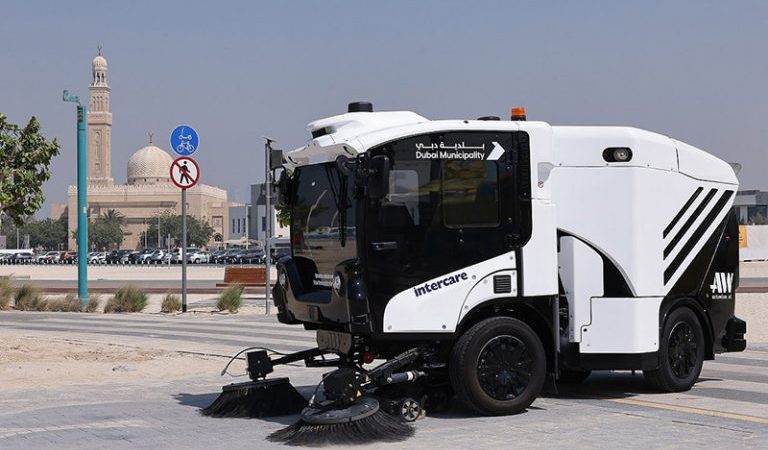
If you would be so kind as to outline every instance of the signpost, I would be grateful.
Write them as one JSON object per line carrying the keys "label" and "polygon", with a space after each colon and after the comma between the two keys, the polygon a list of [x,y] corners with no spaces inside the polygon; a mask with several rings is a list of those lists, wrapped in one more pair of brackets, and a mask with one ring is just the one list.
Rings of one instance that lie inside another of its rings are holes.
{"label": "signpost", "polygon": [[171,148],[178,154],[182,156],[173,161],[170,168],[170,177],[173,183],[181,189],[182,245],[181,255],[182,259],[182,312],[187,312],[187,278],[186,274],[187,258],[187,207],[186,190],[192,187],[198,182],[200,175],[200,168],[196,161],[189,156],[197,150],[199,143],[198,133],[192,127],[185,125],[178,125],[171,134]]}

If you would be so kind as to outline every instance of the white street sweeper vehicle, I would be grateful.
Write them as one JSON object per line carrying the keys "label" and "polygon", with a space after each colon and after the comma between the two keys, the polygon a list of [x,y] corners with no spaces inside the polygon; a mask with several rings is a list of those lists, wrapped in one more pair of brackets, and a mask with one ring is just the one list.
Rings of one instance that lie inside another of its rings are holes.
{"label": "white street sweeper vehicle", "polygon": [[[318,439],[306,430],[368,420],[380,408],[410,421],[425,409],[439,408],[454,396],[479,414],[515,414],[529,407],[547,382],[579,382],[593,370],[641,370],[649,383],[663,391],[683,391],[695,384],[704,362],[718,353],[745,349],[746,323],[733,315],[738,278],[738,222],[731,208],[738,182],[731,166],[706,152],[665,136],[629,127],[557,126],[526,120],[523,110],[513,109],[512,121],[487,116],[476,120],[429,120],[410,111],[374,112],[370,103],[350,103],[348,113],[309,123],[312,139],[302,148],[286,154],[277,192],[283,207],[290,209],[291,254],[278,261],[278,280],[273,292],[280,322],[317,331],[317,348],[271,360],[264,351],[248,353],[249,372],[254,381],[225,387],[225,395],[206,411],[211,415],[294,413],[308,404],[284,380],[263,379],[276,364],[305,360],[306,365],[337,367],[322,379],[326,398],[304,408],[300,423],[271,437],[293,443]],[[381,434],[408,432],[387,421]],[[280,394],[259,396],[273,386]],[[366,368],[377,359],[385,363]]]}

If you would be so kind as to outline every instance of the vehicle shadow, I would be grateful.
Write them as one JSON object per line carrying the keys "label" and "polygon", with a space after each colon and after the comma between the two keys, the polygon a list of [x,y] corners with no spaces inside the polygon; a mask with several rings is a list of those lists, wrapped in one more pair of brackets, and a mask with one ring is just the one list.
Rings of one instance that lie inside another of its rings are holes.
{"label": "vehicle shadow", "polygon": [[[541,396],[553,398],[590,399],[627,398],[642,394],[656,394],[661,395],[665,394],[648,385],[643,376],[641,371],[636,371],[633,375],[632,371],[594,371],[584,382],[571,384],[557,383],[557,390],[551,390]],[[718,378],[699,377],[698,382],[709,381],[723,381]]]}
{"label": "vehicle shadow", "polygon": [[[641,371],[637,371],[633,375],[631,371],[594,371],[584,382],[571,384],[559,383],[554,387],[550,382],[545,387],[540,397],[556,399],[593,400],[630,398],[638,395],[647,394],[664,395],[664,393],[654,389],[645,382]],[[438,412],[427,411],[427,417],[439,419],[461,419],[477,417],[477,414],[454,398],[446,410]],[[548,409],[535,403],[519,414]],[[698,382],[711,381],[722,381],[722,378],[710,377],[700,377]]]}

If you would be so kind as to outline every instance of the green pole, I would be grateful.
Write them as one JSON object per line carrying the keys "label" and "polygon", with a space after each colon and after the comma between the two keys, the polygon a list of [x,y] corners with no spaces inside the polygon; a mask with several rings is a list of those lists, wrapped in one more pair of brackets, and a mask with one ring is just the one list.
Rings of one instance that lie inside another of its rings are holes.
{"label": "green pole", "polygon": [[70,95],[68,90],[63,90],[62,101],[77,103],[77,172],[78,218],[78,234],[77,238],[78,244],[77,248],[78,262],[78,295],[83,305],[87,304],[88,299],[87,278],[87,250],[88,246],[87,219],[87,142],[86,135],[87,107],[80,104],[79,96]]}
{"label": "green pole", "polygon": [[87,107],[83,105],[77,105],[77,169],[78,221],[78,245],[77,249],[78,261],[78,294],[81,301],[84,305],[88,303],[87,272],[88,227],[87,216],[87,146],[86,131]]}

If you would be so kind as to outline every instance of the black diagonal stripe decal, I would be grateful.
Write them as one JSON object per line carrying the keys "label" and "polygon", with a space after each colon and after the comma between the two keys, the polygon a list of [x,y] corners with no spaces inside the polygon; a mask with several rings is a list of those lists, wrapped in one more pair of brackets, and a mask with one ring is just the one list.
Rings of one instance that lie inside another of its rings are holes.
{"label": "black diagonal stripe decal", "polygon": [[712,188],[707,194],[700,204],[697,207],[686,221],[678,232],[668,244],[663,253],[664,259],[668,258],[667,257],[682,238],[702,212],[707,207],[717,191],[717,189]]}
{"label": "black diagonal stripe decal", "polygon": [[701,193],[703,191],[703,187],[698,187],[669,224],[663,231],[663,238],[666,238],[669,233],[674,227],[688,209],[698,197]]}
{"label": "black diagonal stripe decal", "polygon": [[677,271],[682,263],[697,243],[699,242],[706,231],[712,224],[718,215],[722,212],[723,208],[729,201],[734,191],[725,191],[720,197],[712,209],[692,235],[685,245],[664,272],[664,284],[666,285],[671,278]]}

